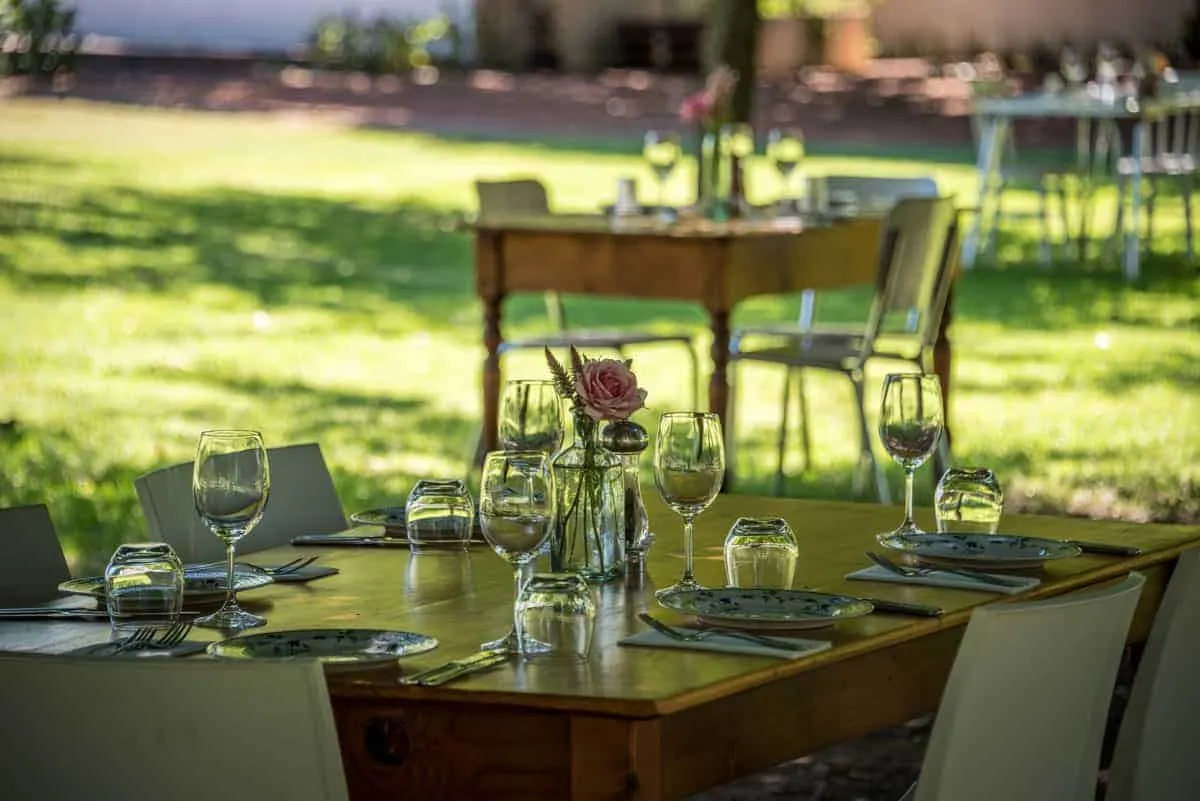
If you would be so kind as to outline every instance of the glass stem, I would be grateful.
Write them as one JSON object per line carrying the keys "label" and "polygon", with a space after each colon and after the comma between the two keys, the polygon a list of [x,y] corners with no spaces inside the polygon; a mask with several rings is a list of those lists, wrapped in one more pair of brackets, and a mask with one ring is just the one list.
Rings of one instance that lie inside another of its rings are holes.
{"label": "glass stem", "polygon": [[233,541],[227,541],[226,546],[227,588],[226,596],[224,604],[225,608],[233,608],[236,604],[236,596],[234,580],[235,570],[235,553],[236,543]]}
{"label": "glass stem", "polygon": [[684,518],[684,554],[685,558],[683,583],[689,583],[694,581],[693,570],[693,525],[694,517],[688,516]]}
{"label": "glass stem", "polygon": [[521,645],[524,640],[524,634],[521,628],[520,617],[518,613],[518,604],[522,590],[531,578],[534,564],[532,559],[516,566],[514,573],[515,590],[513,607],[514,631],[516,639],[516,652],[522,651]]}
{"label": "glass stem", "polygon": [[910,529],[915,527],[913,516],[913,486],[915,470],[912,468],[905,467],[905,515],[904,526]]}

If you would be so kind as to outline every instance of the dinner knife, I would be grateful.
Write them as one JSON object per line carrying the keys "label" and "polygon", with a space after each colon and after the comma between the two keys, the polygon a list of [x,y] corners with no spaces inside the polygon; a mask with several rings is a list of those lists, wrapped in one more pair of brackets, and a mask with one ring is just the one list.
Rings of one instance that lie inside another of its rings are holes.
{"label": "dinner knife", "polygon": [[868,598],[859,599],[872,604],[875,611],[887,613],[909,615],[923,617],[941,617],[945,611],[940,607],[882,599]]}
{"label": "dinner knife", "polygon": [[1079,547],[1082,552],[1089,553],[1130,557],[1141,555],[1142,551],[1141,547],[1133,546],[1121,545],[1075,540],[1068,540],[1067,543],[1072,544]]}
{"label": "dinner knife", "polygon": [[33,607],[34,608],[16,608],[0,609],[0,620],[72,620],[95,621],[108,621],[109,617],[106,610]]}
{"label": "dinner knife", "polygon": [[403,676],[398,679],[399,683],[408,685],[437,686],[452,680],[493,666],[508,660],[512,655],[508,650],[485,650],[466,658],[455,660],[411,676]]}

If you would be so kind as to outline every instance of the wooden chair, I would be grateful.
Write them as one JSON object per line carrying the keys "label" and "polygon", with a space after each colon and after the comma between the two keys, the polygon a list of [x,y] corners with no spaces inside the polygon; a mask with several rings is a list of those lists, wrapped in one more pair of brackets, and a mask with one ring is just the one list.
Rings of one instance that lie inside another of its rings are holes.
{"label": "wooden chair", "polygon": [[[573,328],[569,326],[562,296],[556,292],[546,292],[545,303],[548,317],[554,330],[551,334],[525,339],[502,341],[498,349],[499,356],[514,350],[551,348],[560,349],[573,345],[582,350],[610,350],[625,358],[625,351],[628,346],[665,343],[681,345],[685,352],[690,370],[692,407],[696,408],[699,401],[699,366],[691,336],[683,333],[658,333],[642,330],[606,330]],[[479,181],[475,183],[480,219],[518,215],[522,216],[545,215],[550,213],[548,196],[544,185],[534,178],[502,181]],[[571,265],[562,265],[562,269],[570,270]]]}
{"label": "wooden chair", "polygon": [[97,801],[264,801],[269,798],[296,801],[347,801],[348,795],[324,673],[316,660],[239,663],[202,660],[113,660],[12,654],[0,656],[0,686],[5,688],[2,706],[5,733],[0,751],[0,781],[5,799],[93,799]]}
{"label": "wooden chair", "polygon": [[1109,586],[1042,601],[989,605],[975,610],[960,646],[940,704],[918,781],[903,798],[909,801],[1093,801],[1107,709],[1130,624],[1145,578],[1135,573]]}
{"label": "wooden chair", "polygon": [[[876,291],[866,325],[862,328],[760,328],[739,330],[731,338],[731,363],[747,361],[778,364],[787,368],[777,446],[776,493],[783,489],[790,386],[794,377],[799,386],[802,443],[808,464],[807,406],[803,391],[801,370],[808,368],[832,371],[847,377],[854,390],[860,430],[860,462],[855,481],[859,492],[867,475],[873,475],[878,499],[889,504],[891,494],[882,468],[875,460],[865,404],[864,367],[873,359],[896,360],[914,365],[923,372],[931,371],[933,350],[951,286],[958,252],[958,229],[953,198],[905,198],[894,205],[885,222],[880,251]],[[731,389],[727,447],[731,454],[734,442],[734,403],[737,381]],[[752,348],[745,344],[750,337],[767,343]]]}
{"label": "wooden chair", "polygon": [[[307,443],[267,449],[271,480],[270,495],[261,521],[238,545],[239,554],[250,553],[286,544],[298,535],[335,533],[347,528],[344,512],[318,443]],[[195,510],[192,486],[193,462],[187,462],[149,473],[135,480],[135,489],[152,538],[170,543],[184,562],[218,561],[224,558],[224,545],[201,521]]]}
{"label": "wooden chair", "polygon": [[1193,801],[1200,798],[1200,764],[1194,747],[1200,728],[1200,616],[1200,549],[1189,550],[1180,557],[1156,616],[1120,727],[1110,769],[1106,801]]}
{"label": "wooden chair", "polygon": [[40,604],[58,596],[57,586],[71,576],[47,507],[43,505],[24,506],[0,509],[0,606],[19,606]]}

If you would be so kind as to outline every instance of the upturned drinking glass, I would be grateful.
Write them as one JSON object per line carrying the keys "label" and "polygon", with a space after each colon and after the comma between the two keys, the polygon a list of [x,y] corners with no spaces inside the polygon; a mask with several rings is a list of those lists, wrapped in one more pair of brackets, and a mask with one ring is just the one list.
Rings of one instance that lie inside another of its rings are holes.
{"label": "upturned drinking glass", "polygon": [[891,534],[906,534],[923,533],[913,520],[913,479],[915,472],[932,454],[943,428],[943,409],[940,383],[935,374],[904,373],[887,375],[884,382],[879,428],[879,433],[885,449],[905,471],[905,516],[903,521]]}
{"label": "upturned drinking glass", "polygon": [[586,660],[589,654],[595,626],[596,606],[586,581],[576,573],[535,574],[525,585],[518,600],[516,612],[520,630],[526,639],[539,645],[539,658],[561,659],[565,661]]}
{"label": "upturned drinking glass", "polygon": [[552,381],[519,379],[506,382],[504,393],[501,404],[499,426],[499,441],[502,449],[512,451],[534,450],[551,455],[560,448],[564,435],[564,416],[562,410],[562,400],[556,391]]}
{"label": "upturned drinking glass", "polygon": [[727,583],[730,587],[790,589],[793,582],[798,554],[798,548],[793,532],[784,518],[742,517],[735,522],[724,541],[724,555]]}
{"label": "upturned drinking glass", "polygon": [[420,552],[432,549],[451,549],[464,550],[468,547],[475,519],[474,503],[464,481],[456,479],[424,479],[417,482],[408,496],[405,512],[408,539],[412,552]]}
{"label": "upturned drinking glass", "polygon": [[118,546],[104,573],[106,605],[112,627],[119,632],[129,632],[142,627],[166,628],[176,622],[181,614],[184,592],[184,572],[181,562],[171,546],[165,543],[135,543]]}
{"label": "upturned drinking glass", "polygon": [[241,609],[237,602],[234,567],[236,546],[261,520],[269,496],[270,480],[267,453],[260,433],[248,430],[214,430],[201,433],[193,469],[193,492],[196,509],[203,522],[226,546],[227,577],[226,598],[220,609],[195,621],[196,625],[233,631],[265,625],[266,619]]}
{"label": "upturned drinking glass", "polygon": [[938,531],[944,533],[976,533],[993,534],[998,530],[1003,508],[1003,492],[998,480],[990,469],[979,467],[949,468],[941,478],[935,491],[935,512]]}
{"label": "upturned drinking glass", "polygon": [[513,565],[515,587],[513,613],[514,626],[506,636],[498,640],[483,643],[481,647],[488,650],[501,649],[516,653],[534,653],[540,649],[537,643],[527,643],[521,633],[519,618],[516,614],[516,601],[532,572],[533,563],[552,531],[555,514],[555,495],[549,457],[540,451],[493,451],[486,456],[482,472],[479,505],[481,526],[484,537],[496,553]]}
{"label": "upturned drinking glass", "polygon": [[724,437],[719,417],[715,414],[694,412],[668,412],[661,416],[655,444],[654,471],[656,484],[663,501],[684,519],[684,569],[682,577],[674,584],[656,592],[657,596],[700,589],[701,585],[695,580],[693,570],[693,526],[695,518],[709,507],[721,489],[725,471]]}

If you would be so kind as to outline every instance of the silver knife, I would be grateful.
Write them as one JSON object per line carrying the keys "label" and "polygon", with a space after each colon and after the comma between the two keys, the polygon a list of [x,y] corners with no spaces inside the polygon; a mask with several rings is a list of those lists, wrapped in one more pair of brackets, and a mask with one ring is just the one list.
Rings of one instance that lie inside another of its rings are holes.
{"label": "silver knife", "polygon": [[1080,548],[1082,552],[1108,555],[1123,556],[1139,556],[1142,552],[1142,548],[1135,546],[1131,546],[1092,542],[1077,540],[1068,540],[1067,542]]}
{"label": "silver knife", "polygon": [[508,660],[512,655],[508,650],[486,650],[465,658],[451,661],[431,669],[409,676],[403,676],[398,679],[399,683],[409,685],[436,686],[468,674],[494,666]]}
{"label": "silver knife", "polygon": [[95,621],[109,621],[107,610],[54,608],[36,608],[16,608],[0,609],[0,620],[72,620]]}
{"label": "silver knife", "polygon": [[859,598],[872,604],[876,612],[910,615],[922,617],[941,617],[945,611],[940,607],[882,599],[868,598]]}

